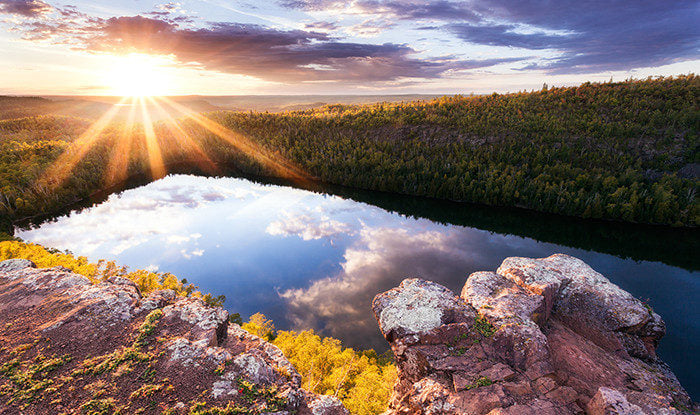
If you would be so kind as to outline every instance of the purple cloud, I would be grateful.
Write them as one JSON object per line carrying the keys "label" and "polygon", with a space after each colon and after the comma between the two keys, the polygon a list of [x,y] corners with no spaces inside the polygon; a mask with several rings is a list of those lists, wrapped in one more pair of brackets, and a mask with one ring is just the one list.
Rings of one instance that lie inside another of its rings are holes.
{"label": "purple cloud", "polygon": [[20,15],[26,17],[34,18],[51,12],[53,9],[50,5],[40,0],[0,0],[0,13]]}
{"label": "purple cloud", "polygon": [[248,75],[272,81],[291,82],[323,81],[357,83],[393,81],[402,78],[439,78],[451,72],[489,66],[511,59],[464,60],[448,57],[422,59],[414,58],[416,51],[405,45],[389,43],[373,44],[341,42],[325,33],[300,30],[281,30],[252,24],[214,23],[207,27],[194,29],[183,28],[171,20],[145,16],[124,16],[105,19],[79,20],[54,23],[34,22],[23,26],[26,40],[60,39],[64,42],[72,42],[74,47],[93,52],[171,54],[184,63],[196,63],[207,69],[228,73]]}
{"label": "purple cloud", "polygon": [[483,45],[520,48],[535,50],[550,49],[561,53],[558,57],[527,66],[524,70],[539,69],[554,73],[587,73],[658,66],[680,61],[700,58],[700,2],[684,0],[670,2],[645,0],[635,1],[591,1],[563,0],[555,2],[544,0],[525,2],[517,0],[487,0],[476,2],[446,1],[417,2],[413,0],[357,0],[350,3],[336,0],[282,0],[283,6],[305,10],[325,10],[336,9],[350,13],[358,13],[378,17],[390,17],[395,20],[432,22],[417,28],[421,30],[446,30],[466,42]]}

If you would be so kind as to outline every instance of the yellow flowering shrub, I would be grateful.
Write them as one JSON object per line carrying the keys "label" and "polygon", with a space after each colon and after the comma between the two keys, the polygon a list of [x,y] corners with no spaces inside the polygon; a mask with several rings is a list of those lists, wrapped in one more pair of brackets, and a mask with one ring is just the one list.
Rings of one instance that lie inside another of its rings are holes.
{"label": "yellow flowering shrub", "polygon": [[171,289],[181,296],[191,296],[204,298],[212,305],[221,305],[223,297],[204,296],[191,284],[186,284],[170,273],[156,273],[145,270],[128,271],[126,267],[117,266],[114,261],[101,260],[96,263],[89,262],[87,258],[83,256],[76,257],[71,254],[52,249],[48,249],[38,244],[26,243],[18,241],[2,241],[0,245],[0,260],[19,258],[31,260],[40,268],[63,266],[78,274],[88,277],[94,284],[114,276],[124,277],[135,282],[143,294],[160,289]]}
{"label": "yellow flowering shrub", "polygon": [[274,332],[274,324],[259,312],[251,317],[250,321],[241,327],[252,333],[268,339],[280,349],[302,376],[302,387],[316,393],[337,396],[351,413],[360,415],[379,414],[385,410],[397,376],[396,366],[388,359],[379,356],[372,350],[359,352],[349,348],[343,348],[339,339],[327,337],[323,338],[309,330],[299,332],[281,330]]}

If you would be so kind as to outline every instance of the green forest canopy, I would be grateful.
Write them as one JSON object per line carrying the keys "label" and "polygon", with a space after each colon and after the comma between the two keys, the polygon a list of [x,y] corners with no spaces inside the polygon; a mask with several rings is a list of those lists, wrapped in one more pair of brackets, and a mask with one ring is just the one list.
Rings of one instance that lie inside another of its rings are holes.
{"label": "green forest canopy", "polygon": [[[305,170],[315,180],[357,188],[501,206],[512,206],[571,216],[679,226],[698,226],[700,219],[697,197],[699,156],[698,147],[700,78],[694,75],[596,84],[501,95],[479,96],[447,96],[433,101],[366,105],[331,105],[316,109],[284,113],[214,112],[205,116],[271,153],[280,155]],[[78,118],[44,116],[0,121],[0,212],[6,221],[56,211],[100,189],[108,188],[128,176],[149,175],[148,146],[143,127],[114,123],[102,132],[65,181],[59,182],[46,170],[62,153],[79,151],[73,142],[90,124]],[[279,174],[190,119],[179,119],[179,131],[159,121],[155,126],[156,139],[166,165],[212,174],[244,173],[271,177]],[[203,152],[197,152],[181,138],[184,130]],[[124,170],[114,175],[115,158]],[[210,159],[216,167],[205,165]]]}

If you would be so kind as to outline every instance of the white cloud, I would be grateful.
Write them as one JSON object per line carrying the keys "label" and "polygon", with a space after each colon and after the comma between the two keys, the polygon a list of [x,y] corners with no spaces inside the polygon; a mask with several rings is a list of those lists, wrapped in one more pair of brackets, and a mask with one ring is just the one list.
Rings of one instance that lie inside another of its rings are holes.
{"label": "white cloud", "polygon": [[306,241],[324,238],[328,238],[339,235],[353,235],[354,231],[350,225],[330,218],[324,215],[320,217],[306,214],[291,214],[285,211],[283,219],[272,222],[268,225],[266,232],[271,235],[278,236],[290,236],[295,235]]}

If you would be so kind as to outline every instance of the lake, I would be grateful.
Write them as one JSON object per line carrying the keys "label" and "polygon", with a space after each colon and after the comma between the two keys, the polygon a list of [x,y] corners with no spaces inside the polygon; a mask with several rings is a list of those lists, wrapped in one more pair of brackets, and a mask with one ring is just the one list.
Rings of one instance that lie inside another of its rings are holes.
{"label": "lake", "polygon": [[544,257],[560,252],[578,257],[618,285],[648,302],[666,321],[668,332],[658,351],[696,400],[700,394],[699,362],[696,344],[700,336],[700,283],[697,253],[697,232],[586,221],[548,215],[337,188],[324,189],[336,195],[238,178],[210,178],[174,174],[152,183],[108,196],[105,201],[27,229],[17,229],[16,235],[25,240],[85,256],[94,261],[105,258],[126,266],[176,274],[199,286],[202,291],[226,295],[225,308],[246,318],[259,311],[273,320],[277,328],[301,330],[311,328],[324,335],[340,338],[347,347],[387,350],[369,306],[374,295],[398,285],[403,278],[418,277],[436,281],[459,293],[470,272],[496,269],[506,256]]}

